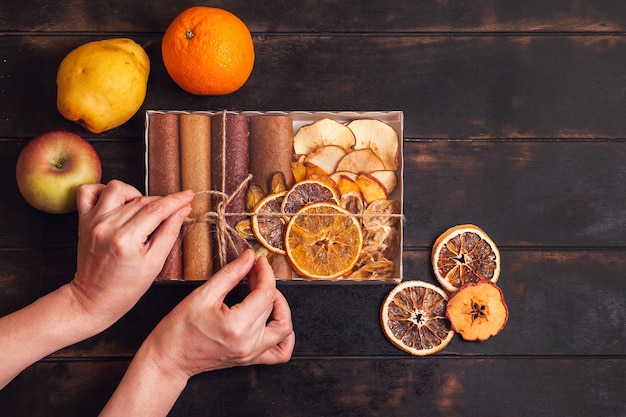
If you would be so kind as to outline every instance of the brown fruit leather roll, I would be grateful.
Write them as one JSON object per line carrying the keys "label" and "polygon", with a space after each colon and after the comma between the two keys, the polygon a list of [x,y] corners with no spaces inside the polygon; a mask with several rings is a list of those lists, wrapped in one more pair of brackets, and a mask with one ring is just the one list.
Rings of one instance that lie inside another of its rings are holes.
{"label": "brown fruit leather roll", "polygon": [[290,117],[277,115],[261,115],[250,117],[250,172],[253,176],[252,181],[258,184],[268,195],[271,191],[270,186],[272,175],[277,172],[282,172],[285,176],[287,187],[291,187],[294,181],[291,167],[293,148],[293,122]]}
{"label": "brown fruit leather roll", "polygon": [[[203,114],[180,114],[180,121],[181,183],[183,189],[190,189],[196,192],[209,191],[211,186],[210,151],[211,134],[210,127],[210,116]],[[185,280],[206,280],[212,273],[212,248],[210,232],[210,224],[206,221],[190,222],[184,227],[183,238],[183,275]],[[211,197],[209,193],[199,193],[192,199],[190,218],[195,219],[200,219],[211,210]]]}
{"label": "brown fruit leather roll", "polygon": [[[245,194],[247,187],[243,187],[238,194],[232,195],[246,179],[249,173],[249,120],[247,116],[238,114],[225,114],[221,113],[211,116],[211,189],[223,192],[232,197],[231,203],[226,206],[226,213],[245,213]],[[248,247],[247,242],[236,233],[230,233],[236,248],[231,247],[225,240],[227,246],[226,255],[226,262],[230,262],[238,256],[244,249]],[[247,216],[226,216],[226,222],[233,228],[237,222]],[[218,259],[214,261],[214,270],[220,269],[221,265],[218,251],[220,246],[214,243],[214,254]],[[213,198],[213,209],[216,209],[219,199]],[[222,239],[218,235],[216,239]]]}
{"label": "brown fruit leather roll", "polygon": [[[148,137],[148,195],[164,196],[179,191],[181,186],[180,177],[179,125],[178,115],[170,113],[154,113],[149,116]],[[164,265],[156,280],[182,280],[182,238],[180,234],[166,260]]]}

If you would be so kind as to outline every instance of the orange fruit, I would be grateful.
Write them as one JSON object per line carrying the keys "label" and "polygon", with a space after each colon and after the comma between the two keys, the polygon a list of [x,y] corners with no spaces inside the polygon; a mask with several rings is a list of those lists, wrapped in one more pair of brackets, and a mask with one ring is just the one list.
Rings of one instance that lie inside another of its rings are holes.
{"label": "orange fruit", "polygon": [[286,253],[295,270],[303,276],[311,279],[326,280],[336,279],[350,272],[359,258],[363,241],[363,236],[359,220],[346,210],[332,203],[321,202],[305,206],[292,217],[287,225],[285,233],[285,247]]}
{"label": "orange fruit", "polygon": [[484,341],[493,336],[497,335],[504,327],[508,320],[508,309],[502,291],[495,283],[485,280],[466,283],[460,289],[450,296],[447,306],[446,314],[451,324],[452,329],[460,334],[464,340],[473,341]]}
{"label": "orange fruit", "polygon": [[306,205],[321,202],[327,202],[339,205],[339,198],[334,188],[330,185],[322,181],[310,179],[296,183],[287,193],[284,198],[281,208],[282,212],[289,214],[294,214]]}
{"label": "orange fruit", "polygon": [[432,284],[417,280],[403,281],[394,287],[384,300],[381,310],[381,324],[385,335],[393,344],[402,350],[415,356],[425,356],[439,351],[449,344],[455,334],[446,316],[447,294],[440,288]]}
{"label": "orange fruit", "polygon": [[283,199],[286,192],[271,194],[263,198],[254,209],[251,219],[251,227],[254,235],[259,243],[273,253],[285,254],[284,243],[285,218],[282,216],[278,216]]}
{"label": "orange fruit", "polygon": [[482,279],[497,282],[500,274],[501,262],[499,250],[489,236],[480,228],[471,224],[464,224],[450,228],[440,235],[433,245],[431,260],[436,278],[446,291],[454,292],[467,282],[476,282]]}
{"label": "orange fruit", "polygon": [[181,88],[190,93],[198,95],[224,95],[234,92],[244,85],[252,71],[255,57],[252,37],[246,25],[237,16],[223,9],[201,6],[187,8],[171,22],[162,39],[162,56],[165,67],[170,76]]}

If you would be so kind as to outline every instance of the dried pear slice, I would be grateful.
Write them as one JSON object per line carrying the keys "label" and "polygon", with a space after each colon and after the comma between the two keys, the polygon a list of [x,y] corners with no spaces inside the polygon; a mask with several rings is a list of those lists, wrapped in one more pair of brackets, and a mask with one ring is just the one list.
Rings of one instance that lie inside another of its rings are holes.
{"label": "dried pear slice", "polygon": [[347,126],[335,120],[327,118],[323,118],[312,123],[301,127],[296,133],[293,140],[294,152],[297,155],[307,155],[319,148],[328,145],[335,145],[341,147],[347,151],[351,151],[356,142],[354,134]]}
{"label": "dried pear slice", "polygon": [[491,337],[496,335],[503,329],[507,322],[509,313],[501,289],[494,283],[488,280],[482,280],[477,282],[469,282],[461,286],[448,300],[446,315],[450,321],[452,329],[460,334],[464,340],[473,341],[484,341]]}
{"label": "dried pear slice", "polygon": [[382,161],[386,170],[395,170],[398,168],[397,157],[399,142],[398,134],[391,126],[381,121],[373,119],[358,119],[352,121],[347,125],[353,132],[356,139],[355,150],[368,148],[374,151]]}

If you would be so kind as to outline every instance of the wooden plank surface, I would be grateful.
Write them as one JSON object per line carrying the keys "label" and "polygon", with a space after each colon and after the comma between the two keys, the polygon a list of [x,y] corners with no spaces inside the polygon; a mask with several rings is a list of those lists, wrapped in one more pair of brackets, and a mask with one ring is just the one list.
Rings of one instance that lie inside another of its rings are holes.
{"label": "wooden plank surface", "polygon": [[[515,4],[503,1],[452,2],[430,1],[215,1],[211,5],[231,10],[247,22],[254,35],[256,59],[253,75],[243,89],[225,97],[197,97],[184,93],[170,80],[161,62],[160,38],[175,14],[196,3],[189,1],[8,1],[0,5],[0,178],[0,316],[21,307],[71,279],[75,269],[76,215],[47,215],[30,208],[20,196],[15,183],[15,159],[30,138],[49,129],[70,129],[92,141],[103,162],[104,182],[116,177],[144,189],[144,109],[320,110],[403,110],[405,119],[404,152],[404,279],[434,280],[429,257],[433,241],[448,226],[469,221],[483,227],[501,248],[503,267],[500,283],[509,304],[510,320],[502,334],[484,343],[467,343],[457,336],[444,351],[427,358],[412,358],[391,345],[382,334],[378,319],[380,304],[392,285],[355,286],[279,284],[292,308],[297,340],[293,361],[282,366],[238,368],[200,375],[192,379],[170,415],[301,416],[626,416],[623,382],[626,369],[626,88],[626,3],[613,0],[532,0]],[[159,319],[198,284],[154,284],[132,311],[104,333],[54,354],[29,368],[0,393],[0,416],[94,416],[112,392],[137,347]],[[73,48],[89,40],[128,36],[145,46],[152,64],[147,98],[140,112],[122,127],[96,136],[63,119],[55,108],[55,74],[61,59]],[[228,299],[234,303],[247,293],[242,285]]]}
{"label": "wooden plank surface", "polygon": [[[598,138],[623,139],[626,123],[620,109],[626,107],[623,73],[626,62],[626,40],[623,36],[595,35],[444,35],[362,35],[354,34],[328,35],[270,35],[255,38],[256,61],[254,71],[245,86],[234,94],[203,99],[186,93],[175,85],[165,72],[160,53],[160,34],[141,35],[132,38],[145,46],[152,63],[148,94],[142,109],[322,110],[402,110],[405,114],[405,138]],[[0,38],[0,50],[8,52],[3,66],[5,75],[0,82],[7,105],[0,123],[0,138],[30,137],[42,131],[54,128],[76,129],[73,124],[63,119],[56,110],[56,68],[67,53],[82,43],[112,36],[107,34],[69,36],[53,34],[8,34]],[[121,127],[97,137],[101,138],[142,140],[144,119],[141,112]]]}
{"label": "wooden plank surface", "polygon": [[[172,410],[170,416],[236,416],[241,417],[302,416],[349,417],[372,416],[380,417],[449,416],[523,417],[546,416],[622,416],[626,411],[623,398],[623,375],[626,370],[626,362],[623,357],[600,360],[593,358],[518,358],[480,357],[471,361],[457,358],[445,358],[437,356],[416,360],[405,358],[365,358],[341,359],[295,358],[289,364],[272,367],[237,368],[200,375],[192,379]],[[33,417],[96,415],[114,389],[114,382],[120,379],[127,365],[125,361],[105,361],[42,362],[28,369],[0,395],[4,415],[26,415]],[[564,384],[564,381],[586,381],[583,385]],[[51,390],[63,395],[47,395]]]}

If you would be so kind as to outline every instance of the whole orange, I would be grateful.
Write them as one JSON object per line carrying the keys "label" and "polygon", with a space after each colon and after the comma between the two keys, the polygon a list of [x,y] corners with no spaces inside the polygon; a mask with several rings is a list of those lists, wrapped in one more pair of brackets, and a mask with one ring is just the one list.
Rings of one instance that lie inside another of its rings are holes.
{"label": "whole orange", "polygon": [[223,9],[203,6],[196,6],[185,10],[174,19],[166,31],[162,41],[162,56],[165,67],[170,76],[181,88],[190,93],[198,95],[224,95],[234,92],[244,85],[252,72],[255,57],[253,42],[249,29],[237,16]]}

